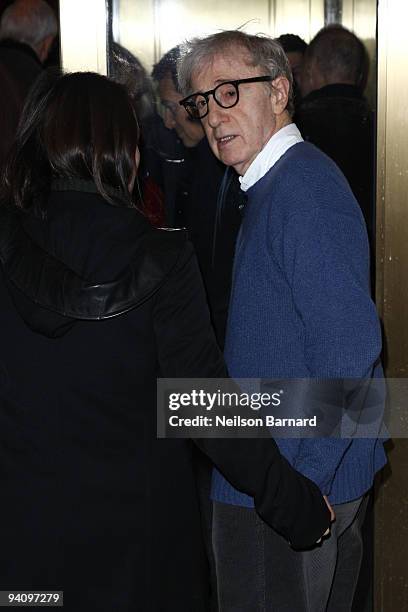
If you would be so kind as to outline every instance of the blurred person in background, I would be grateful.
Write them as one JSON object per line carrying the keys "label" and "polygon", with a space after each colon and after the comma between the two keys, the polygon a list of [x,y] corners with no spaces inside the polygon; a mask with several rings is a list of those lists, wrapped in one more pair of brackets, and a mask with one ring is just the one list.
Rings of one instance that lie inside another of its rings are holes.
{"label": "blurred person in background", "polygon": [[293,34],[283,34],[276,39],[283,48],[291,66],[293,78],[293,93],[295,108],[299,103],[301,95],[301,82],[303,70],[303,62],[305,53],[307,48],[307,44],[300,36]]}
{"label": "blurred person in background", "polygon": [[153,68],[152,77],[156,82],[160,100],[163,107],[164,121],[165,126],[169,129],[174,129],[185,147],[192,148],[198,145],[204,139],[204,133],[200,122],[192,121],[191,118],[179,104],[182,97],[178,87],[177,74],[177,62],[180,56],[180,47],[174,47],[165,54]]}
{"label": "blurred person in background", "polygon": [[24,101],[24,97],[25,92],[11,76],[8,70],[0,59],[0,89],[1,93],[0,116],[0,131],[1,135],[0,142],[0,168],[3,168],[5,162],[14,138]]}
{"label": "blurred person in background", "polygon": [[[175,227],[187,227],[197,251],[200,263],[204,256],[205,245],[209,237],[213,219],[213,211],[224,168],[212,155],[205,138],[201,123],[193,120],[179,104],[182,97],[178,90],[177,71],[177,62],[180,55],[180,47],[174,47],[165,54],[153,68],[152,77],[156,85],[165,127],[178,141],[178,157],[175,161],[169,156],[162,158],[162,175],[161,179],[165,200],[166,215],[169,225]],[[204,205],[201,201],[204,195],[203,188],[207,199]],[[204,219],[205,227],[201,226]]]}
{"label": "blurred person in background", "polygon": [[[58,31],[58,25],[55,13],[45,0],[16,0],[5,9],[2,15],[0,25],[0,42],[1,56],[10,57],[10,64],[17,73],[31,74],[37,76],[49,54]],[[6,48],[10,53],[5,53]]]}
{"label": "blurred person in background", "polygon": [[138,58],[132,54],[129,50],[113,41],[109,55],[109,76],[126,88],[134,104],[139,124],[142,130],[144,124],[154,115],[156,109],[154,89],[150,78],[147,72]]}
{"label": "blurred person in background", "polygon": [[332,25],[324,28],[318,32],[309,45],[305,55],[303,76],[301,81],[302,99],[295,116],[295,120],[305,140],[314,144],[335,161],[346,177],[363,213],[372,247],[374,242],[374,115],[364,95],[368,74],[368,54],[362,41],[353,33],[340,25]]}
{"label": "blurred person in background", "polygon": [[[0,510],[0,590],[64,590],[64,609],[70,612],[113,612],[146,611],[208,612],[208,588],[195,479],[191,460],[193,443],[190,439],[157,440],[156,415],[156,377],[187,378],[226,377],[226,370],[212,331],[196,260],[184,232],[168,232],[153,228],[133,204],[132,189],[139,161],[139,129],[132,102],[123,87],[91,72],[39,78],[27,101],[2,184],[0,218],[0,320],[2,331],[0,350],[0,464],[2,499]],[[261,516],[296,546],[309,546],[319,539],[329,524],[330,514],[317,486],[294,471],[280,455],[273,440],[196,440],[233,484],[254,497]]]}
{"label": "blurred person in background", "polygon": [[225,167],[213,154],[205,137],[201,122],[192,118],[180,104],[182,97],[178,81],[178,68],[177,63],[180,58],[180,47],[175,47],[165,54],[153,69],[152,76],[157,84],[158,92],[163,109],[165,126],[176,133],[182,146],[180,163],[176,164],[171,160],[163,160],[162,169],[166,208],[173,225],[186,227],[195,248],[207,293],[213,323],[219,345],[223,348],[231,282],[232,266],[235,244],[241,220],[243,200],[237,176],[229,172]]}
{"label": "blurred person in background", "polygon": [[159,160],[154,151],[158,148],[168,148],[168,131],[164,127],[163,122],[157,111],[154,91],[152,82],[147,72],[138,58],[132,54],[129,50],[113,41],[109,58],[108,72],[111,79],[125,87],[129,94],[135,109],[140,129],[140,135],[139,148],[141,152],[141,161],[138,171],[138,176],[134,186],[134,192],[140,208],[145,213],[152,224],[157,227],[164,227],[166,223],[164,196],[157,179]]}
{"label": "blurred person in background", "polygon": [[[236,240],[242,217],[244,201],[236,174],[222,164],[213,154],[206,139],[201,122],[192,118],[180,104],[182,97],[178,81],[178,62],[180,58],[180,46],[168,51],[153,68],[152,76],[157,85],[157,89],[163,111],[164,124],[169,131],[178,137],[180,159],[161,158],[162,180],[166,210],[171,224],[186,227],[195,249],[204,283],[212,321],[219,347],[223,350],[224,346],[231,286],[233,260]],[[213,608],[216,609],[216,577],[211,542],[212,506],[210,499],[210,489],[212,465],[201,453],[195,453],[195,463],[207,553],[212,579]]]}
{"label": "blurred person in background", "polygon": [[0,151],[0,167],[3,165],[13,140],[24,100],[34,82],[43,69],[43,63],[47,57],[58,31],[57,19],[51,7],[43,0],[17,0],[5,9],[0,19],[0,84],[1,94],[0,127],[1,136]]}

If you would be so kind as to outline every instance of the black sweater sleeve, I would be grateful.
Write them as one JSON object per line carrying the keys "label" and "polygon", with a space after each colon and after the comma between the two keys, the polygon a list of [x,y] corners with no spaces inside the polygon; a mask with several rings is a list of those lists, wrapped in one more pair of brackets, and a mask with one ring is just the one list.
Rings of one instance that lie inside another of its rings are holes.
{"label": "black sweater sleeve", "polygon": [[[280,454],[275,442],[271,439],[195,439],[195,443],[214,463],[227,480],[236,488],[254,497],[256,509],[261,518],[288,540],[294,548],[306,548],[313,545],[326,530],[330,522],[329,511],[317,486],[294,470]],[[227,376],[226,367],[217,345],[211,325],[205,294],[196,260],[191,245],[187,244],[182,251],[177,264],[155,297],[154,320],[161,374],[170,378],[214,378]]]}

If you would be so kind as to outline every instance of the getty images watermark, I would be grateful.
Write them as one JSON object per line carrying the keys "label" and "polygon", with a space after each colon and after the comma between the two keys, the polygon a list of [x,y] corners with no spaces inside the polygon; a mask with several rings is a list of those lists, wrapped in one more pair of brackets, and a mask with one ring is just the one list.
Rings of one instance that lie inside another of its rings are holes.
{"label": "getty images watermark", "polygon": [[267,414],[260,416],[244,416],[240,414],[226,413],[226,410],[247,408],[253,411],[274,407],[280,407],[284,390],[272,393],[262,392],[229,392],[218,389],[214,392],[210,392],[203,389],[192,389],[188,392],[170,392],[168,398],[168,407],[170,411],[178,411],[183,408],[194,408],[201,409],[207,413],[211,411],[215,412],[214,417],[207,414],[197,414],[193,416],[181,416],[177,414],[170,414],[168,418],[169,427],[215,427],[219,428],[238,427],[295,427],[317,427],[317,417],[305,418],[278,418],[272,414]]}
{"label": "getty images watermark", "polygon": [[389,437],[384,424],[384,414],[386,395],[386,385],[384,379],[281,379],[277,380],[267,379],[159,379],[157,387],[157,434],[159,438],[210,437],[272,437],[279,438],[340,437]]}

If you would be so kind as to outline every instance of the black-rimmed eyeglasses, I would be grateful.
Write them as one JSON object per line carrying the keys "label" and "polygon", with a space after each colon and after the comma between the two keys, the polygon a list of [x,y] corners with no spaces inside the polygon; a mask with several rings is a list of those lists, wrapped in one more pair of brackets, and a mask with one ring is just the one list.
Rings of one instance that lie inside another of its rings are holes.
{"label": "black-rimmed eyeglasses", "polygon": [[258,76],[256,77],[246,78],[222,83],[213,89],[206,92],[198,92],[190,95],[179,102],[186,110],[189,115],[195,119],[202,119],[208,114],[209,110],[208,102],[211,94],[216,102],[221,108],[231,108],[238,104],[239,100],[239,84],[273,81],[277,77],[267,76]]}

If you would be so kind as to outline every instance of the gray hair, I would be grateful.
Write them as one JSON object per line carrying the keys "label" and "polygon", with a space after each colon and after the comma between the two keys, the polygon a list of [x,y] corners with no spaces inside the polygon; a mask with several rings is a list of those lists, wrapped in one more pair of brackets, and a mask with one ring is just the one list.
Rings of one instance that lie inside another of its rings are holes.
{"label": "gray hair", "polygon": [[15,0],[4,12],[1,19],[0,28],[0,39],[11,39],[26,44],[35,49],[43,40],[50,36],[56,36],[58,29],[57,19],[54,12],[45,0]]}
{"label": "gray hair", "polygon": [[248,58],[248,65],[260,67],[261,72],[274,78],[281,76],[285,77],[289,83],[289,95],[286,109],[291,116],[293,112],[293,76],[288,60],[282,47],[278,42],[265,35],[251,35],[239,30],[231,30],[217,33],[204,38],[195,38],[184,43],[181,48],[181,56],[178,63],[178,78],[180,90],[185,97],[192,92],[192,76],[195,71],[200,69],[213,59],[215,55],[222,55],[232,50],[236,53],[237,48],[243,49]]}

